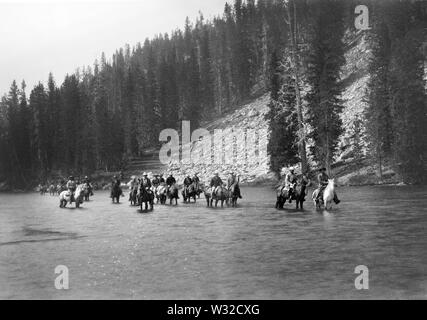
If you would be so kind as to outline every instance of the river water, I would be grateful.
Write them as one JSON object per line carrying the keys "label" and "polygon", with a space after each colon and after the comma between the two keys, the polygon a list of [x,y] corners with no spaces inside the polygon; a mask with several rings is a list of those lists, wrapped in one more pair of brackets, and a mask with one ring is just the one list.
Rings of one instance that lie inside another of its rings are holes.
{"label": "river water", "polygon": [[[153,213],[140,213],[123,198],[123,204],[111,205],[106,192],[98,192],[92,201],[83,204],[83,209],[59,209],[57,197],[43,196],[36,194],[0,194],[0,298],[5,299],[284,299],[371,299],[375,298],[398,299],[427,298],[427,188],[403,187],[360,187],[338,189],[342,203],[330,212],[316,212],[311,201],[306,203],[305,212],[296,212],[292,204],[282,211],[274,210],[275,192],[268,188],[242,188],[244,198],[239,204],[239,208],[207,209],[202,199],[196,204],[181,204],[177,207],[156,206]],[[355,266],[364,265],[369,268],[369,290],[355,290]],[[55,269],[59,265],[67,266],[69,273],[69,290],[57,290],[54,285]]]}

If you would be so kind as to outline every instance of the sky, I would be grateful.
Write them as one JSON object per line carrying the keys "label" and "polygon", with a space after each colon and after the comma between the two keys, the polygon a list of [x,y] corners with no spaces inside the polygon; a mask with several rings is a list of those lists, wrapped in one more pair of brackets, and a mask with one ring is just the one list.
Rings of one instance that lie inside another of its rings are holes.
{"label": "sky", "polygon": [[108,60],[116,50],[126,44],[134,45],[139,42],[143,43],[146,38],[151,38],[157,34],[169,32],[178,28],[182,29],[187,15],[193,23],[201,11],[206,19],[222,14],[226,0],[62,0],[0,0],[0,96],[8,92],[12,81],[16,80],[19,85],[24,78],[27,85],[27,97],[33,87],[40,81],[45,84],[50,71],[59,86],[67,73],[72,73],[79,67],[92,65],[104,51]]}

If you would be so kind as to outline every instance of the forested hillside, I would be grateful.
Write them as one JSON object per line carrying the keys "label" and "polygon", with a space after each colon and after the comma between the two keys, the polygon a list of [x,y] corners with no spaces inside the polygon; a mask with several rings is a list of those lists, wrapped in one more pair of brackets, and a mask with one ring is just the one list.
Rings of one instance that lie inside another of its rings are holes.
{"label": "forested hillside", "polygon": [[69,174],[90,174],[98,170],[112,171],[124,168],[129,159],[139,155],[148,148],[159,148],[159,132],[167,128],[179,129],[182,120],[190,120],[192,130],[197,129],[201,123],[221,117],[239,106],[265,94],[270,95],[266,119],[269,125],[269,151],[271,171],[278,173],[284,166],[300,165],[303,171],[325,166],[330,170],[337,161],[348,159],[373,163],[381,176],[383,167],[390,164],[404,182],[419,183],[426,179],[427,133],[427,106],[425,78],[427,30],[427,9],[422,1],[363,1],[370,11],[370,30],[361,31],[354,28],[355,8],[361,1],[309,0],[235,0],[234,4],[225,4],[224,12],[210,21],[201,16],[195,21],[186,20],[184,28],[120,49],[109,59],[104,55],[92,65],[68,74],[61,83],[50,74],[47,85],[40,84],[28,90],[24,81],[19,85],[13,81],[9,92],[2,97],[0,104],[0,180],[16,187],[26,187],[56,171],[65,176]]}

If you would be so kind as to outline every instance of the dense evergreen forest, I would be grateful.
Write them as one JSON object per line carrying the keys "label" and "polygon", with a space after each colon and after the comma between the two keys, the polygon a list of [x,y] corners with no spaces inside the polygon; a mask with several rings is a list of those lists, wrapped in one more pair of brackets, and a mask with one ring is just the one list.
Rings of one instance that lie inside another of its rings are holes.
{"label": "dense evergreen forest", "polygon": [[330,168],[336,155],[338,139],[344,128],[339,117],[342,110],[340,69],[346,62],[344,56],[346,35],[366,32],[372,52],[369,70],[371,75],[366,97],[369,106],[359,122],[366,132],[363,137],[368,145],[367,155],[381,167],[385,161],[392,161],[405,182],[421,182],[426,176],[427,134],[427,110],[426,87],[424,82],[426,57],[421,50],[427,38],[427,15],[420,1],[363,1],[370,9],[371,30],[359,31],[354,28],[355,8],[361,1],[309,0],[235,0],[234,4],[226,4],[222,15],[208,21],[202,15],[193,23],[187,18],[184,29],[161,35],[134,46],[121,48],[109,59],[104,55],[92,65],[67,75],[60,85],[51,74],[45,87],[41,82],[28,92],[24,81],[20,84],[13,82],[9,92],[0,99],[0,180],[17,187],[26,187],[54,172],[90,174],[96,170],[114,171],[123,168],[129,159],[139,155],[148,148],[159,148],[159,132],[166,128],[179,128],[181,120],[190,120],[192,129],[198,129],[200,122],[220,116],[236,106],[267,92],[271,93],[269,120],[271,133],[269,147],[272,171],[278,171],[282,166],[301,163],[304,170],[313,169],[313,163]]}

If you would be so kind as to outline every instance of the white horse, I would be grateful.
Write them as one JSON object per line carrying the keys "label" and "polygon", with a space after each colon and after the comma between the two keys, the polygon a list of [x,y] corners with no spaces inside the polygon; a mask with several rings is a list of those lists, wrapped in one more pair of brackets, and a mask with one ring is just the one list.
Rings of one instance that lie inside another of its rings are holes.
{"label": "white horse", "polygon": [[[74,195],[74,199],[76,204],[76,208],[79,208],[81,203],[83,203],[83,198],[85,190],[85,186],[86,185],[82,184],[77,186]],[[65,208],[68,203],[72,204],[71,203],[71,194],[69,190],[67,190],[62,192],[59,196],[60,202],[60,208]]]}
{"label": "white horse", "polygon": [[155,188],[155,194],[157,201],[157,203],[164,204],[165,204],[167,197],[167,190],[165,185],[162,184]]}
{"label": "white horse", "polygon": [[319,201],[316,201],[317,196],[319,192],[319,189],[316,189],[313,193],[312,198],[317,209],[321,208],[322,204],[324,205],[326,210],[328,210],[332,209],[332,203],[334,198],[335,192],[335,180],[333,179],[328,179],[328,184],[324,190],[322,199],[319,199]]}

